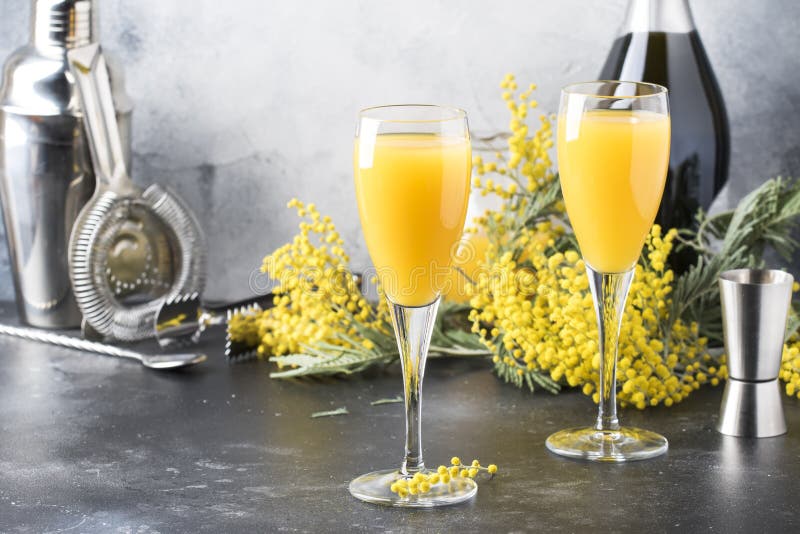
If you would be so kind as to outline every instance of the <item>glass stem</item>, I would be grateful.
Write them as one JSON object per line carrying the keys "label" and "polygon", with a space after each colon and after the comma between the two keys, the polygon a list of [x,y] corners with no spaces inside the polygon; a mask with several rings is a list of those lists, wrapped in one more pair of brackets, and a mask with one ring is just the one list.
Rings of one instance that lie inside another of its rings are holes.
{"label": "glass stem", "polygon": [[599,391],[600,397],[597,421],[595,425],[596,430],[609,431],[619,430],[620,426],[617,415],[616,394],[616,366],[620,328],[626,300],[635,269],[620,273],[598,273],[587,264],[586,268],[593,299],[598,324],[600,360],[600,380]]}
{"label": "glass stem", "polygon": [[428,349],[439,304],[439,299],[426,306],[416,307],[408,307],[395,304],[389,301],[389,306],[399,351],[404,381],[404,391],[406,422],[405,455],[400,470],[403,475],[412,474],[424,469],[424,465],[421,441],[421,391]]}

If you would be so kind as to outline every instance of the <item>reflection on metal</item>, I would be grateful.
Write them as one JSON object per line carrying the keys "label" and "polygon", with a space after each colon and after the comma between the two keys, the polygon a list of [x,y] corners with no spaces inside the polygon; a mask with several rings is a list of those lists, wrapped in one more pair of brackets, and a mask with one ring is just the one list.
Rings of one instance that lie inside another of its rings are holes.
{"label": "reflection on metal", "polygon": [[110,356],[137,360],[146,367],[159,370],[169,370],[201,363],[207,359],[206,355],[201,353],[159,354],[146,354],[107,344],[80,339],[60,334],[33,329],[0,324],[0,335],[6,335],[68,348]]}
{"label": "reflection on metal", "polygon": [[769,437],[783,434],[787,431],[778,379],[793,282],[793,277],[784,271],[741,269],[722,273],[719,282],[721,296],[725,345],[728,358],[729,379],[724,392],[717,430],[721,433],[736,436],[759,437]]}
{"label": "reflection on metal", "polygon": [[69,256],[70,274],[78,304],[85,319],[99,334],[117,340],[135,340],[152,337],[156,313],[166,298],[186,293],[201,293],[205,282],[205,242],[198,223],[191,212],[175,195],[155,184],[142,192],[129,178],[123,156],[124,152],[115,117],[107,66],[98,44],[70,50],[67,55],[83,109],[97,185],[94,195],[78,216],[70,242]]}
{"label": "reflection on metal", "polygon": [[[34,4],[33,31],[30,43],[14,51],[6,61],[0,91],[0,189],[19,314],[22,321],[33,326],[49,328],[77,327],[82,318],[75,301],[68,274],[67,255],[69,236],[79,212],[95,190],[95,180],[88,149],[82,130],[82,114],[77,104],[76,88],[67,65],[66,52],[73,47],[90,43],[97,40],[95,2],[91,0],[36,0]],[[111,77],[124,163],[130,165],[130,103],[122,88],[121,75],[112,69]]]}

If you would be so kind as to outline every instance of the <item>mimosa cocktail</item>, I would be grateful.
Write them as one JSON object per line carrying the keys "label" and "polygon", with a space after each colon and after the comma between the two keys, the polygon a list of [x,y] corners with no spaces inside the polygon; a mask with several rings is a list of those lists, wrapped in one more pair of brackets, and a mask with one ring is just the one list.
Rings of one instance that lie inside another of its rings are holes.
{"label": "mimosa cocktail", "polygon": [[616,408],[616,366],[619,332],[627,295],[638,258],[657,211],[663,191],[669,158],[670,123],[666,88],[653,84],[613,81],[599,81],[572,85],[563,89],[558,124],[558,158],[560,179],[567,212],[584,258],[598,324],[600,361],[598,417],[594,426],[562,430],[547,438],[547,448],[557,454],[596,461],[617,462],[649,458],[666,452],[669,444],[663,436],[646,430],[620,426]]}
{"label": "mimosa cocktail", "polygon": [[406,428],[404,458],[399,469],[375,471],[356,478],[348,485],[352,495],[368,502],[407,507],[430,507],[458,503],[471,498],[478,490],[471,478],[458,477],[433,485],[426,491],[392,491],[398,481],[409,483],[417,473],[426,473],[421,447],[421,389],[426,360],[441,293],[448,281],[452,258],[456,251],[466,217],[471,171],[470,140],[465,113],[459,109],[424,105],[404,105],[364,109],[360,114],[354,150],[354,176],[361,223],[369,252],[388,302],[403,372]]}

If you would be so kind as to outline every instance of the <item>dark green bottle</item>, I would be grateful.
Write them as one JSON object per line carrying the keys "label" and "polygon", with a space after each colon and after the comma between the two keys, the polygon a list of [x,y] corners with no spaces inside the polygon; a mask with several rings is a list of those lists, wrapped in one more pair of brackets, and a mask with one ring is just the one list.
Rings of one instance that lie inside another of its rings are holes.
{"label": "dark green bottle", "polygon": [[[721,92],[702,43],[694,24],[688,0],[629,0],[625,21],[600,73],[600,79],[643,81],[660,84],[668,88],[672,127],[670,165],[662,203],[656,220],[664,229],[692,227],[698,209],[707,210],[728,179],[730,144],[728,120]],[[692,251],[685,250],[673,254],[670,263],[680,273],[697,260]]]}

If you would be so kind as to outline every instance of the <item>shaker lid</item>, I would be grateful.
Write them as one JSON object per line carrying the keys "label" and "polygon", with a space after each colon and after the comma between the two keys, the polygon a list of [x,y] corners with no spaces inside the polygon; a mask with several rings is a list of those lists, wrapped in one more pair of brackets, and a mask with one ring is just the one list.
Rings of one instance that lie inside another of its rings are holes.
{"label": "shaker lid", "polygon": [[[69,70],[66,58],[67,50],[98,41],[97,21],[97,0],[34,0],[30,42],[17,50],[6,60],[0,92],[0,108],[7,112],[22,115],[52,116],[56,115],[81,116],[81,112],[76,89]],[[116,68],[113,58],[108,58],[115,106],[120,113],[128,113],[132,108],[132,104],[125,92],[121,69]]]}
{"label": "shaker lid", "polygon": [[72,48],[85,45],[97,40],[97,23],[98,17],[94,0],[36,0],[34,4],[34,10],[32,18],[31,41],[34,46],[41,47]]}

